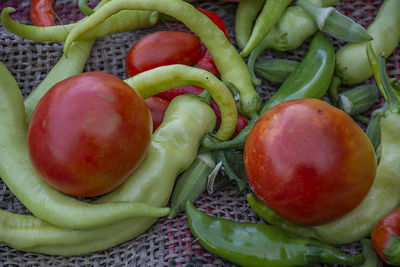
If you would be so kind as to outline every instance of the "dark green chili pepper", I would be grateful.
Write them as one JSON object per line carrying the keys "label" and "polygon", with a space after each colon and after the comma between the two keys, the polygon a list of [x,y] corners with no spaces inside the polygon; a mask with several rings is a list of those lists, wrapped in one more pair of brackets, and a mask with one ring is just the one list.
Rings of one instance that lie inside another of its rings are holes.
{"label": "dark green chili pepper", "polygon": [[284,101],[301,98],[320,98],[327,92],[334,72],[335,64],[335,54],[334,49],[331,43],[328,39],[322,32],[318,32],[313,39],[306,55],[296,70],[290,74],[290,75],[263,107],[261,113]]}
{"label": "dark green chili pepper", "polygon": [[210,252],[214,254],[222,257],[242,266],[261,266],[266,267],[271,266],[275,267],[282,266],[303,266],[322,263],[353,265],[359,265],[364,262],[364,258],[362,254],[353,256],[342,253],[338,249],[334,247],[315,240],[303,238],[276,227],[265,224],[259,224],[239,222],[232,221],[211,216],[199,211],[190,202],[186,202],[186,211],[189,227],[202,246]]}
{"label": "dark green chili pepper", "polygon": [[[289,76],[273,96],[269,100],[261,110],[261,115],[270,108],[286,100],[301,98],[321,98],[327,91],[334,72],[335,58],[334,48],[326,36],[322,32],[318,32],[313,39],[306,55],[297,68]],[[216,150],[232,148],[243,148],[248,134],[257,119],[256,117],[248,122],[249,123],[235,138],[225,142],[218,142],[208,135],[203,139],[203,147],[210,150]]]}

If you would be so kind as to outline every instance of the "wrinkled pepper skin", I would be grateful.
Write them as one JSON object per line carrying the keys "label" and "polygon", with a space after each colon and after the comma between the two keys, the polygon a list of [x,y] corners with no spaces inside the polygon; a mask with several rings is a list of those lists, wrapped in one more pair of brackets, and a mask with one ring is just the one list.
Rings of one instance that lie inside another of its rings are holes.
{"label": "wrinkled pepper skin", "polygon": [[339,263],[349,265],[359,265],[364,261],[364,257],[360,254],[353,256],[347,255],[340,252],[335,248],[315,240],[306,239],[290,233],[279,228],[264,224],[257,224],[232,221],[211,216],[199,211],[188,201],[185,206],[189,227],[194,235],[205,249],[214,254],[222,257],[242,266],[251,266],[276,267],[283,266],[287,267],[294,266],[304,266],[311,265],[315,263]]}

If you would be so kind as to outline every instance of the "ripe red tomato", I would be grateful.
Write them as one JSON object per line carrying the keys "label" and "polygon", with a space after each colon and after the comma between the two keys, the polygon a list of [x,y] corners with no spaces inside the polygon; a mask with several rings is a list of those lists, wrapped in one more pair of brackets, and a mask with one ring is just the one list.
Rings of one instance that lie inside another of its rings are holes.
{"label": "ripe red tomato", "polygon": [[304,225],[317,225],[329,222],[342,216],[354,208],[362,201],[372,185],[376,170],[376,160],[374,150],[368,138],[361,128],[347,114],[323,101],[315,99],[299,99],[285,102],[276,106],[263,114],[254,126],[249,135],[245,145],[244,158],[245,167],[250,185],[255,195],[280,216],[294,223]]}
{"label": "ripe red tomato", "polygon": [[131,47],[126,58],[126,70],[129,76],[133,76],[144,71],[152,69],[161,66],[175,64],[179,64],[192,65],[200,56],[202,51],[200,39],[192,33],[171,31],[159,31],[154,33],[149,34],[142,38]]}
{"label": "ripe red tomato", "polygon": [[33,165],[48,183],[60,191],[69,194],[79,196],[94,196],[106,193],[112,190],[122,183],[138,166],[144,158],[151,140],[152,125],[150,113],[144,101],[139,95],[120,79],[112,75],[98,72],[80,74],[61,81],[51,88],[38,103],[32,116],[28,132],[28,144],[31,160]]}
{"label": "ripe red tomato", "polygon": [[170,102],[168,100],[155,96],[146,99],[145,101],[150,111],[152,116],[153,126],[153,132],[157,129],[162,122],[164,117],[165,112],[167,109]]}

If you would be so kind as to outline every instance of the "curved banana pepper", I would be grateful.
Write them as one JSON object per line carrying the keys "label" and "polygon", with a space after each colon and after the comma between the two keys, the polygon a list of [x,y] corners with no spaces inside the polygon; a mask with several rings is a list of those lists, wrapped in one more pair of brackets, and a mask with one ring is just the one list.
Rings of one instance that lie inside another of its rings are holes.
{"label": "curved banana pepper", "polygon": [[240,93],[240,97],[241,109],[244,115],[250,117],[256,116],[260,105],[260,99],[252,83],[251,78],[246,65],[234,46],[230,43],[223,32],[205,15],[199,11],[192,5],[181,0],[170,0],[166,1],[160,0],[114,0],[107,3],[84,21],[72,29],[65,41],[64,48],[64,52],[66,56],[73,41],[84,38],[98,25],[104,22],[106,19],[122,10],[136,9],[137,10],[152,10],[164,13],[175,18],[183,23],[192,31],[197,34],[210,53],[220,73],[222,80],[233,83]]}

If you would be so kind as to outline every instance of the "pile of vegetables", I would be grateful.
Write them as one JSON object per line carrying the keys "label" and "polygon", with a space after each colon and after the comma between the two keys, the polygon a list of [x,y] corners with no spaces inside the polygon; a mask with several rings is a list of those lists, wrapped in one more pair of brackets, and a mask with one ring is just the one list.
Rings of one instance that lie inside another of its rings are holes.
{"label": "pile of vegetables", "polygon": [[[173,218],[185,211],[190,229],[204,249],[241,266],[301,266],[322,263],[352,265],[388,263],[400,267],[400,253],[398,249],[400,192],[399,146],[400,116],[399,81],[387,74],[385,60],[400,43],[400,0],[385,0],[372,24],[366,29],[334,8],[335,0],[243,0],[236,3],[235,42],[231,40],[224,21],[215,13],[184,0],[102,0],[92,9],[85,0],[76,3],[86,17],[74,23],[56,26],[52,1],[32,0],[30,15],[34,25],[21,24],[9,16],[16,10],[8,6],[1,11],[2,25],[17,36],[35,41],[64,41],[63,55],[39,85],[25,99],[10,71],[0,63],[0,178],[32,215],[23,215],[0,210],[0,242],[19,250],[54,255],[79,255],[101,251],[139,236],[160,217]],[[161,31],[150,33],[131,45],[124,62],[128,78],[124,80],[104,72],[82,72],[96,38],[155,25],[159,21],[178,20],[188,28],[187,32]],[[233,181],[237,184],[239,193],[245,195],[251,208],[265,223],[260,224],[236,222],[208,215],[195,208],[193,204],[205,191],[213,192]],[[259,58],[268,49],[287,51],[296,49],[309,39],[309,45],[301,62],[280,58],[263,61]],[[260,101],[259,86],[268,80],[278,88],[264,104]],[[340,252],[336,246],[362,241],[363,253],[351,255]],[[348,43],[337,49],[331,43],[332,37]],[[380,96],[385,100],[372,114]]]}

